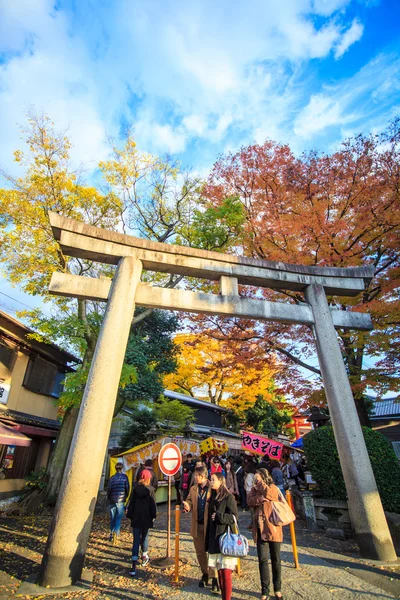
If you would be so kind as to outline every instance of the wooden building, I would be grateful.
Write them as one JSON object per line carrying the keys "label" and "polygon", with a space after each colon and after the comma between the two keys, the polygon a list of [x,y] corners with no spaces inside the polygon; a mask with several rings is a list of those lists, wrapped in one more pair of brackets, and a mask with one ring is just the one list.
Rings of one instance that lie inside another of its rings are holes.
{"label": "wooden building", "polygon": [[62,390],[62,383],[66,373],[73,370],[73,365],[78,363],[79,359],[54,345],[41,342],[28,338],[34,332],[16,319],[0,310],[0,499],[9,496],[24,487],[24,479],[31,472],[47,465],[54,441],[57,436],[60,424],[57,418],[57,401]]}

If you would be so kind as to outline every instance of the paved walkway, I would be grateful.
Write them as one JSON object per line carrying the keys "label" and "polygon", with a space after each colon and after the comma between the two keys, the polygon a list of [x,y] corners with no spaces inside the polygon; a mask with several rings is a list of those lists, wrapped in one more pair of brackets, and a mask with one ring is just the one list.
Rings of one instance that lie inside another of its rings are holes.
{"label": "paved walkway", "polygon": [[[287,531],[282,550],[283,566],[282,581],[285,600],[319,600],[358,599],[363,600],[400,598],[400,566],[365,565],[356,559],[354,543],[350,542],[335,542],[326,538],[321,534],[307,532],[299,521],[297,525],[299,546],[300,569],[294,569]],[[189,515],[182,515],[181,556],[187,563],[182,567],[180,584],[176,586],[173,582],[172,572],[160,572],[150,566],[143,570],[139,569],[135,579],[128,576],[131,542],[131,533],[125,520],[120,546],[116,547],[107,542],[107,516],[97,514],[93,525],[86,566],[94,571],[94,582],[90,590],[61,596],[46,596],[50,598],[84,598],[92,600],[118,600],[147,598],[151,600],[201,600],[213,597],[208,589],[198,588],[199,571],[191,539],[188,533],[190,520]],[[50,519],[50,515],[42,517],[17,518],[0,521],[0,600],[7,600],[17,597],[19,582],[37,570],[43,551]],[[241,577],[234,575],[232,600],[251,600],[261,597],[257,562],[254,544],[251,544],[251,554],[243,560]],[[152,558],[166,554],[165,508],[161,508],[156,529],[151,533],[150,554]],[[245,533],[249,518],[248,513],[240,513],[241,531]]]}

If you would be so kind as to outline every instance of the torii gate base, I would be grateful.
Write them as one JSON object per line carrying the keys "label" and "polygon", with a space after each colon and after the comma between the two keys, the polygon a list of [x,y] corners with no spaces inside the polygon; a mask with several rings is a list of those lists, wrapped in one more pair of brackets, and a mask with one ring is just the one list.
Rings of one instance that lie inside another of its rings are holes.
{"label": "torii gate base", "polygon": [[[41,567],[40,585],[55,588],[71,585],[80,579],[87,545],[128,337],[135,306],[135,296],[143,289],[139,283],[142,266],[151,270],[195,275],[220,280],[222,296],[211,295],[211,312],[305,323],[313,326],[319,360],[347,491],[352,521],[363,557],[385,561],[395,561],[396,557],[366,448],[335,330],[335,325],[369,329],[361,317],[337,314],[330,311],[326,297],[326,290],[340,295],[356,295],[363,287],[363,280],[372,276],[367,270],[323,269],[278,264],[153,243],[95,228],[51,214],[50,218],[54,232],[66,254],[118,264],[113,283],[90,280],[57,274],[49,289],[54,293],[108,301],[85,391]],[[283,305],[259,301],[247,302],[238,296],[237,283],[253,283],[279,289],[299,289],[305,293],[308,305],[300,307],[289,306],[286,313]],[[206,295],[175,291],[174,307],[167,303],[168,289],[157,296],[157,305],[167,308],[179,309],[179,293],[183,294],[181,309],[207,312]],[[152,306],[151,288],[145,286],[150,292],[145,293],[147,306]],[[299,308],[297,320],[293,308]]]}

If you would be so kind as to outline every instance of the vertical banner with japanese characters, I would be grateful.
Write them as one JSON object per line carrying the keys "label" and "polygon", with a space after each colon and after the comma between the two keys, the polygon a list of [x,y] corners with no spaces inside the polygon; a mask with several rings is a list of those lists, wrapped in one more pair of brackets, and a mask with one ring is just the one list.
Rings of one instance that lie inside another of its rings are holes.
{"label": "vertical banner with japanese characters", "polygon": [[267,455],[274,459],[280,460],[282,453],[283,448],[283,444],[274,440],[269,439],[256,433],[242,432],[242,449],[264,456]]}

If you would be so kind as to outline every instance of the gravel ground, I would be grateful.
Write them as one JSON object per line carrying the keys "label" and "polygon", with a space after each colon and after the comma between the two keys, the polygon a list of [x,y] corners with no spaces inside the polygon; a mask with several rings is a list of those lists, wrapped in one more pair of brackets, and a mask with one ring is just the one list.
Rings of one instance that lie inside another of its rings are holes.
{"label": "gravel ground", "polygon": [[[94,572],[94,581],[90,590],[47,597],[52,598],[88,598],[92,600],[115,600],[147,598],[151,600],[200,600],[213,597],[208,589],[197,588],[200,574],[189,532],[190,515],[181,515],[181,547],[180,556],[185,562],[181,569],[181,579],[179,584],[174,584],[172,571],[158,571],[150,565],[144,569],[139,568],[135,578],[129,577],[132,536],[126,519],[124,523],[119,546],[113,546],[107,541],[108,519],[107,515],[95,515],[85,566]],[[354,543],[329,540],[319,533],[312,534],[303,529],[300,521],[297,525],[299,544],[300,569],[295,570],[287,531],[282,549],[283,567],[283,593],[286,600],[305,600],[358,599],[363,600],[400,598],[400,572],[393,567],[369,566],[373,578],[365,578],[356,559]],[[44,550],[50,518],[50,514],[44,516],[9,518],[0,521],[0,600],[6,600],[17,597],[19,583],[37,570]],[[259,575],[254,544],[251,544],[251,554],[242,561],[241,576],[234,574],[232,600],[249,600],[260,597]],[[166,507],[160,507],[155,529],[151,532],[150,545],[150,558],[166,555]],[[247,532],[246,527],[249,521],[249,513],[240,513],[241,532]]]}

